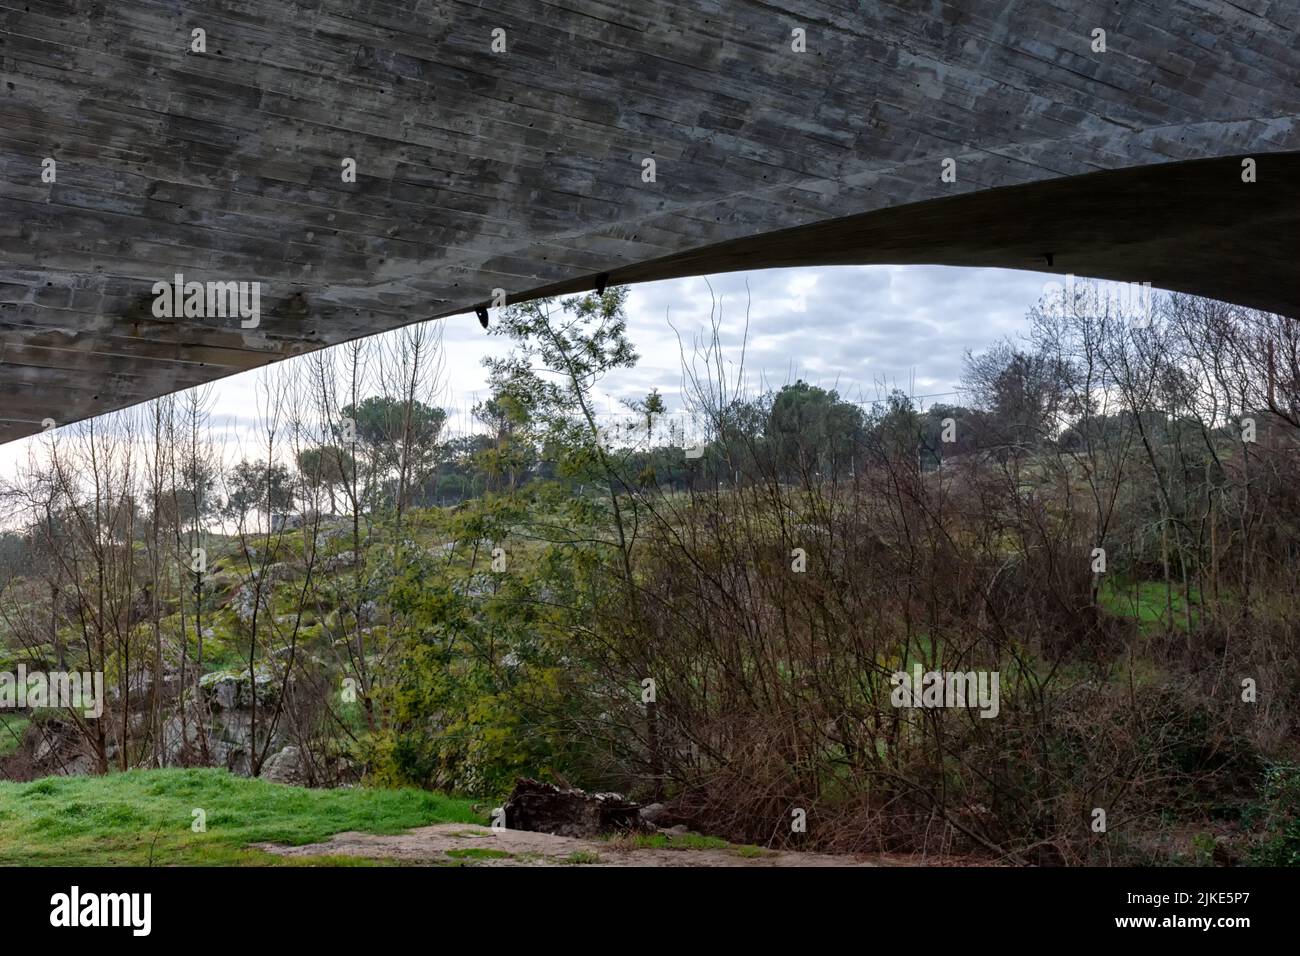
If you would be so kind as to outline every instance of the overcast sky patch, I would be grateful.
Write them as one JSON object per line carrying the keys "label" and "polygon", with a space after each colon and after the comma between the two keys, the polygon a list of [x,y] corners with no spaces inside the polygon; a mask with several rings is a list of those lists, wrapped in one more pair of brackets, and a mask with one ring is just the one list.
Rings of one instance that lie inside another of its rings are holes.
{"label": "overcast sky patch", "polygon": [[[619,412],[619,400],[640,398],[657,386],[672,409],[680,406],[683,356],[709,340],[712,319],[717,321],[724,355],[734,371],[744,354],[749,391],[776,388],[800,378],[857,401],[878,401],[894,389],[925,397],[923,404],[955,400],[966,350],[981,351],[1000,338],[1026,333],[1026,311],[1038,300],[1051,275],[1024,271],[933,266],[843,266],[771,270],[664,281],[634,286],[628,301],[628,333],[641,358],[636,368],[611,375],[601,390],[606,412]],[[471,428],[470,408],[488,396],[484,355],[507,355],[509,342],[484,333],[472,313],[443,320],[444,371],[442,404],[452,410],[452,428]],[[257,415],[257,370],[220,380],[213,385],[213,424],[237,434],[248,432]],[[26,459],[30,438],[0,446],[0,474],[12,474],[16,463]]]}

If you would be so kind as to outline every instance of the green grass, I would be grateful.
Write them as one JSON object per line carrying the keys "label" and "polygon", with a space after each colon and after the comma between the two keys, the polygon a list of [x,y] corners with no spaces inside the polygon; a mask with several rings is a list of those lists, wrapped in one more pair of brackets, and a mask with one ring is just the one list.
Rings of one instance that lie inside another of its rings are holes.
{"label": "green grass", "polygon": [[598,854],[592,851],[575,851],[565,858],[564,863],[568,865],[585,865],[596,864],[600,862],[600,858]]}
{"label": "green grass", "polygon": [[[413,789],[387,790],[357,788],[314,791],[235,776],[221,769],[184,770],[135,770],[101,777],[52,777],[26,784],[0,783],[0,865],[365,865],[365,860],[318,857],[284,858],[248,847],[250,843],[271,842],[298,845],[318,842],[344,830],[388,834],[435,823],[484,823],[467,801]],[[206,812],[206,832],[192,832],[195,808]]]}
{"label": "green grass", "polygon": [[30,723],[29,717],[13,714],[0,715],[0,758],[12,755],[20,746],[24,735]]}
{"label": "green grass", "polygon": [[[1180,587],[1173,588],[1168,601],[1164,584],[1156,581],[1120,582],[1109,579],[1104,581],[1098,593],[1098,605],[1111,614],[1134,619],[1142,633],[1153,633],[1165,630],[1170,602],[1173,610],[1173,619],[1169,624],[1173,630],[1187,631],[1187,605]],[[1190,591],[1192,624],[1199,619],[1199,596],[1194,588]]]}
{"label": "green grass", "polygon": [[720,838],[692,834],[678,835],[656,834],[636,834],[632,841],[634,846],[639,849],[697,850],[718,849],[729,849],[732,845]]}
{"label": "green grass", "polygon": [[513,858],[514,854],[505,851],[487,848],[466,848],[462,849],[454,849],[446,851],[447,856],[456,859],[492,859]]}
{"label": "green grass", "polygon": [[615,840],[628,842],[633,849],[660,849],[686,851],[693,850],[727,850],[747,858],[755,858],[767,855],[771,852],[752,845],[735,845],[721,838],[694,834],[674,835],[661,834],[636,834],[629,837],[616,837]]}
{"label": "green grass", "polygon": [[611,840],[630,849],[689,849],[724,849],[749,860],[772,855],[772,851],[749,844],[730,843],[718,836],[702,836],[698,834],[633,834],[616,836]]}

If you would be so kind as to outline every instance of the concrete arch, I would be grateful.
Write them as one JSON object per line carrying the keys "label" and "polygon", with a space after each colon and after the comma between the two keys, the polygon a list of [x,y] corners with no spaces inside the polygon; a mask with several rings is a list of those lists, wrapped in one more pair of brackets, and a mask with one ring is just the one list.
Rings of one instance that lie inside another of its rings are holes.
{"label": "concrete arch", "polygon": [[1300,152],[1254,156],[1273,182],[1265,188],[1243,183],[1240,157],[1152,165],[971,192],[752,236],[529,291],[519,299],[585,291],[598,281],[623,284],[754,269],[833,265],[908,264],[1009,268],[1136,282],[1300,317]]}
{"label": "concrete arch", "polygon": [[[1290,4],[1280,0],[1080,2],[793,0],[783,10],[755,0],[706,3],[665,0],[448,0],[435,4],[309,0],[178,2],[51,0],[4,13],[4,115],[0,139],[0,442],[38,431],[42,418],[73,421],[300,352],[484,303],[498,287],[515,297],[693,272],[811,262],[928,262],[1044,268],[1136,280],[1297,314],[1295,173],[1300,144],[1300,42]],[[189,281],[260,281],[262,314],[252,330],[233,319],[153,317],[149,290],[179,272]],[[1241,158],[1256,160],[1256,183],[1241,181]],[[191,50],[191,29],[205,30],[205,52]],[[57,163],[55,181],[42,180],[43,159]],[[343,179],[344,159],[356,160],[356,182]]]}

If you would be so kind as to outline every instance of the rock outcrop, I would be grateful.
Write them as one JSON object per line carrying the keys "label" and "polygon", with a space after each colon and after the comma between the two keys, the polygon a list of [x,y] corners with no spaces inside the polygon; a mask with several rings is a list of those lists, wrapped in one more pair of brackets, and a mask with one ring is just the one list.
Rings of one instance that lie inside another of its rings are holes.
{"label": "rock outcrop", "polygon": [[564,789],[527,778],[519,778],[511,795],[504,807],[505,827],[572,837],[589,837],[607,833],[643,831],[647,829],[639,814],[640,805],[616,793],[588,793],[578,789]]}

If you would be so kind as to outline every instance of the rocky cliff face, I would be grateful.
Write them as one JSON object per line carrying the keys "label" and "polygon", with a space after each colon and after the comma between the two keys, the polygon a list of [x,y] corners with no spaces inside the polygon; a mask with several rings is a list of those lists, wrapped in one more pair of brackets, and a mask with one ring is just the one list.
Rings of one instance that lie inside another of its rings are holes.
{"label": "rocky cliff face", "polygon": [[[278,725],[267,747],[267,732],[281,686],[269,670],[259,668],[251,679],[247,671],[222,671],[205,674],[197,683],[197,701],[187,709],[185,721],[175,712],[162,724],[160,753],[163,766],[189,766],[198,764],[222,767],[241,775],[250,775],[253,753],[265,748],[269,756],[262,769],[263,775],[281,782],[307,782],[303,758],[299,748],[288,746],[283,721]],[[51,775],[78,775],[94,772],[95,757],[82,735],[71,722],[56,715],[33,720],[17,753],[9,759],[8,775],[15,780]],[[131,739],[142,740],[149,736],[145,705],[152,693],[153,675],[145,673],[131,683]],[[164,674],[162,693],[174,699],[179,681],[176,674]],[[110,767],[117,764],[120,744],[111,741],[106,748]],[[115,688],[110,706],[116,714],[122,693]],[[254,728],[254,700],[256,704],[256,740]]]}

